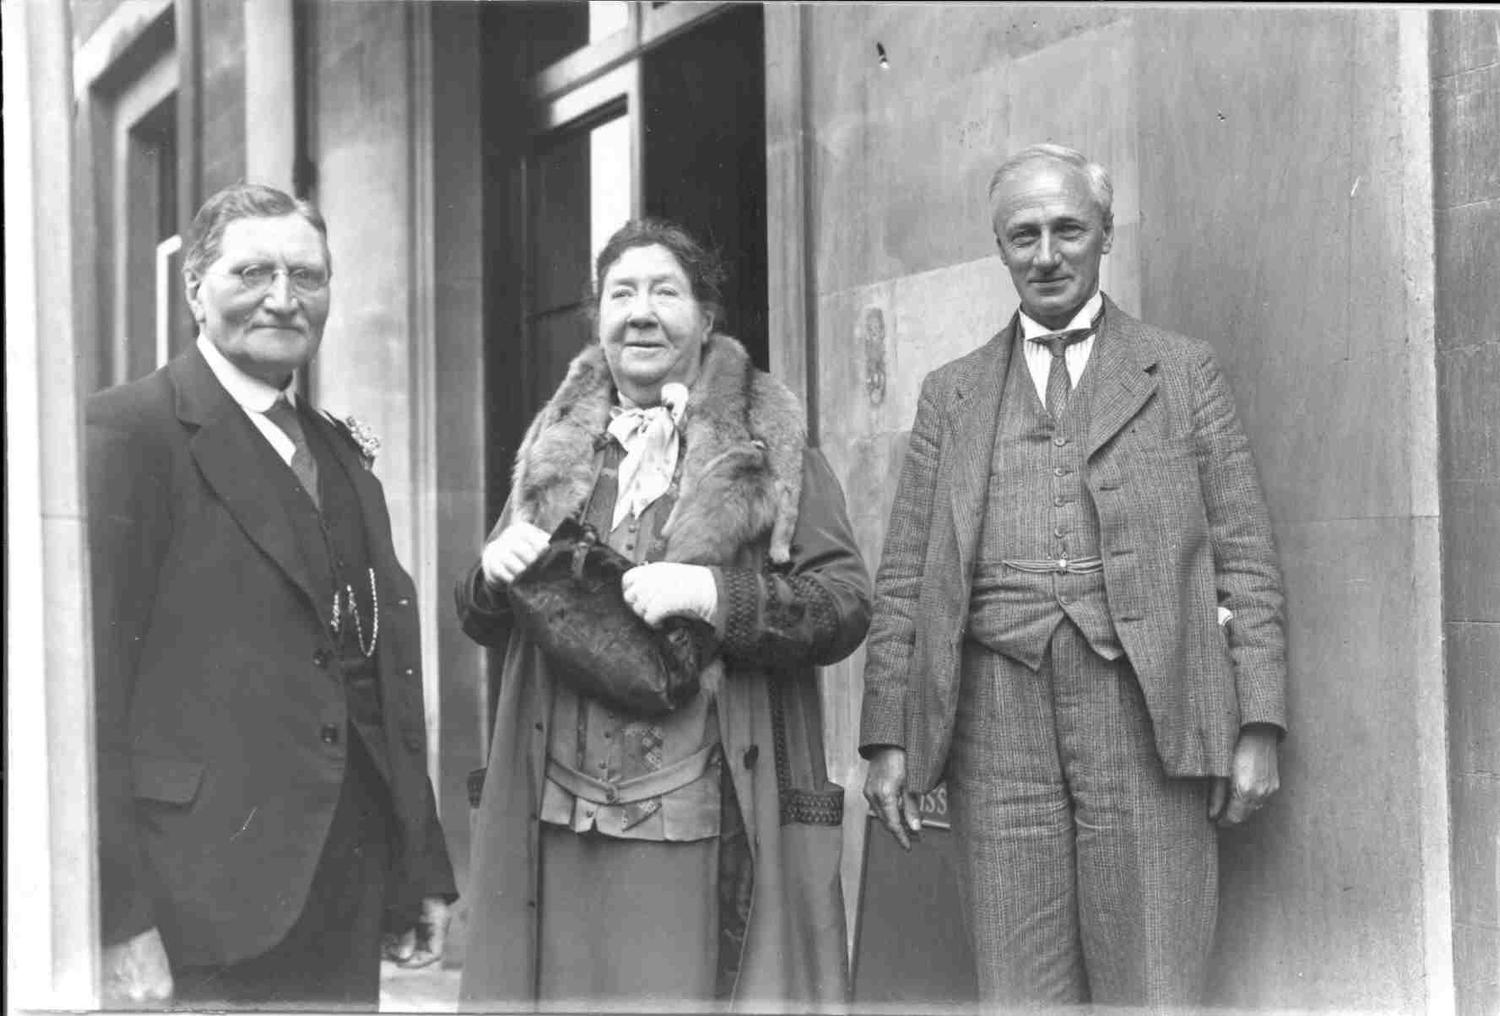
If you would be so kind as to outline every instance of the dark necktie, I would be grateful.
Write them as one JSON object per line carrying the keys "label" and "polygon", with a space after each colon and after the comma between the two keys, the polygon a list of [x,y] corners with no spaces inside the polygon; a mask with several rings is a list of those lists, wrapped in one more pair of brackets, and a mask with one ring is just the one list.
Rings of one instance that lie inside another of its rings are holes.
{"label": "dark necktie", "polygon": [[284,432],[294,444],[294,453],[289,464],[306,492],[315,505],[319,505],[317,467],[296,412],[283,394],[264,414]]}
{"label": "dark necktie", "polygon": [[1066,348],[1094,334],[1095,325],[1085,328],[1073,329],[1036,337],[1030,340],[1048,348],[1052,358],[1049,367],[1045,399],[1046,408],[1055,421],[1060,418],[1066,407],[1072,387],[1072,382],[1065,360]]}

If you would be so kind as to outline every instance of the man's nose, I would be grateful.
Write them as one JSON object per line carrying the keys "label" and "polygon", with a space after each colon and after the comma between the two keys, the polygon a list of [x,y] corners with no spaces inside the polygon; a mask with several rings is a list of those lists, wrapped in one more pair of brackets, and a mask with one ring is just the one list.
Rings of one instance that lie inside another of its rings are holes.
{"label": "man's nose", "polygon": [[1036,263],[1042,267],[1048,267],[1055,266],[1058,261],[1058,248],[1048,233],[1043,233],[1039,239],[1035,259]]}
{"label": "man's nose", "polygon": [[283,271],[279,271],[274,274],[263,298],[263,302],[270,308],[281,311],[290,312],[296,308],[296,297],[293,291],[289,273]]}

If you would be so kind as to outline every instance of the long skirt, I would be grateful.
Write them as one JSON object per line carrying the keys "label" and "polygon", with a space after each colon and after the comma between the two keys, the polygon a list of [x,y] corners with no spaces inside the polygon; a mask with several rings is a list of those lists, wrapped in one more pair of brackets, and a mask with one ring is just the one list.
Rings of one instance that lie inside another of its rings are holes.
{"label": "long skirt", "polygon": [[714,838],[684,843],[620,839],[543,823],[541,833],[541,873],[539,947],[539,1000],[549,1008],[641,1007],[656,1010],[701,1008],[714,997],[718,952],[718,839]]}

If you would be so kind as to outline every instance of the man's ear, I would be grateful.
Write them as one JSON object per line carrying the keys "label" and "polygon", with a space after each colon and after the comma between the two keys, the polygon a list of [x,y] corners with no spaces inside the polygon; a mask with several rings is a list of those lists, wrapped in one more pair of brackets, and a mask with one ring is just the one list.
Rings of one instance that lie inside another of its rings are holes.
{"label": "man's ear", "polygon": [[201,326],[204,318],[200,291],[203,279],[196,271],[184,268],[183,272],[184,290],[185,297],[194,319]]}
{"label": "man's ear", "polygon": [[1101,248],[1101,254],[1106,254],[1111,251],[1114,233],[1113,226],[1114,225],[1112,216],[1104,223],[1104,236]]}

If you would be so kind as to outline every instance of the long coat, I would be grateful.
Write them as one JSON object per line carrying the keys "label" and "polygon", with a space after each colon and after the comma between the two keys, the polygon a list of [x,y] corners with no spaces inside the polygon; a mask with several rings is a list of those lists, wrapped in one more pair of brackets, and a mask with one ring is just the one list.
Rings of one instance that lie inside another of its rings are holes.
{"label": "long coat", "polygon": [[[1165,769],[1170,776],[1226,776],[1240,725],[1258,721],[1286,728],[1283,599],[1269,518],[1249,448],[1225,380],[1208,344],[1146,325],[1126,314],[1106,297],[1106,309],[1090,364],[1094,389],[1087,447],[1087,484],[1098,514],[1107,601],[1118,636],[1140,681]],[[905,747],[911,788],[928,790],[943,778],[958,700],[960,657],[1000,404],[1019,325],[1014,321],[982,347],[932,372],[924,381],[876,582],[876,602],[867,649],[861,742],[865,749],[884,744]],[[1216,620],[1220,605],[1234,613],[1226,635]]]}
{"label": "long coat", "polygon": [[[329,631],[330,591],[312,581],[285,509],[265,470],[266,441],[216,379],[202,355],[193,348],[147,378],[91,396],[86,407],[98,728],[101,890],[104,940],[116,942],[158,925],[177,964],[225,964],[259,954],[280,940],[301,911],[340,792],[347,755],[345,696]],[[454,892],[453,878],[427,774],[419,637],[412,581],[396,560],[383,490],[346,433],[319,416],[315,422],[350,474],[364,516],[369,553],[380,593],[378,669],[397,831],[393,844],[400,900]]]}
{"label": "long coat", "polygon": [[[849,525],[841,488],[820,453],[806,447],[801,409],[786,388],[753,368],[737,341],[712,335],[684,417],[685,447],[679,499],[664,529],[666,560],[715,566],[729,615],[720,649],[724,676],[716,691],[720,733],[736,800],[748,832],[748,856],[732,856],[733,844],[721,841],[720,885],[702,887],[721,899],[720,989],[737,1004],[752,1006],[843,1001],[847,990],[845,923],[840,880],[842,790],[825,775],[820,704],[813,666],[841,660],[860,643],[868,623],[869,579]],[[458,583],[458,609],[466,632],[482,644],[506,647],[500,694],[473,846],[468,947],[460,1001],[465,1008],[530,1007],[537,992],[539,822],[554,684],[545,660],[525,633],[513,630],[506,597],[488,590],[477,564]],[[492,536],[518,518],[549,529],[581,507],[589,494],[615,393],[600,350],[595,345],[576,358],[558,392],[533,422],[518,453],[512,495]]]}

